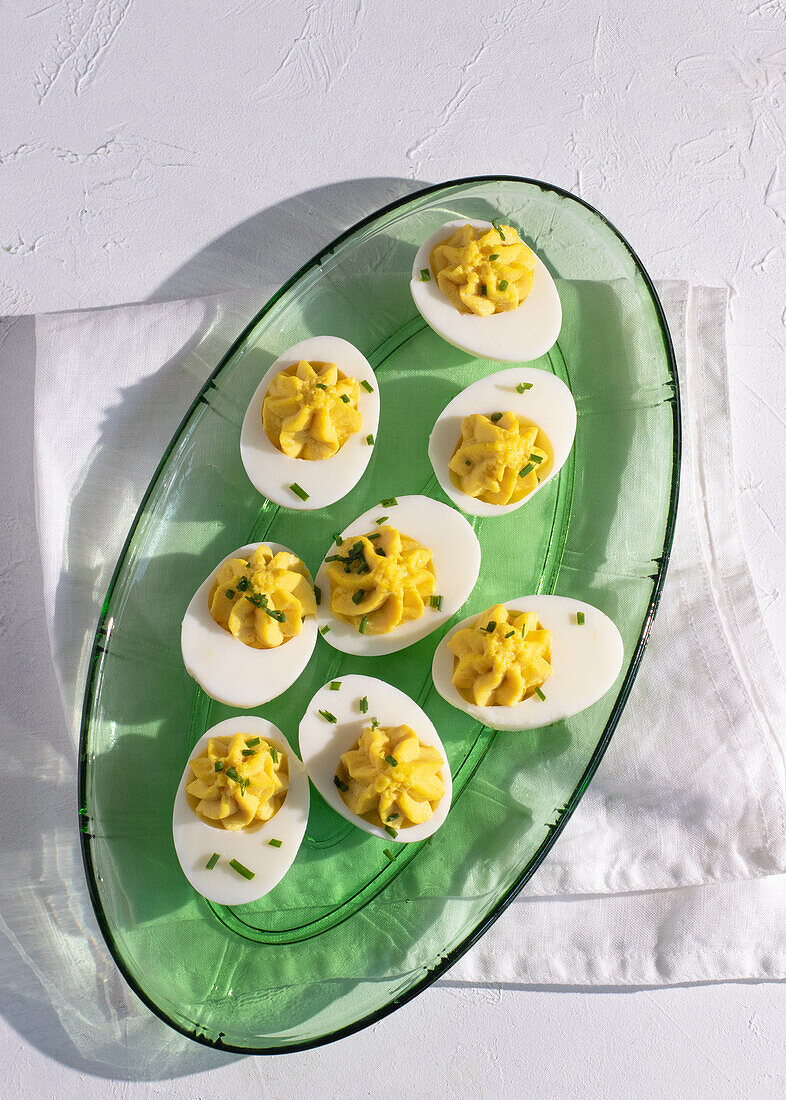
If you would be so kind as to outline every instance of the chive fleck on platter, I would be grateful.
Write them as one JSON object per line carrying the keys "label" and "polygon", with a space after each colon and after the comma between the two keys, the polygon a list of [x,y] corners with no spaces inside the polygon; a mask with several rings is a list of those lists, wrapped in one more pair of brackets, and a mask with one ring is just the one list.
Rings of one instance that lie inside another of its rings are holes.
{"label": "chive fleck on platter", "polygon": [[[386,207],[349,230],[309,263],[263,307],[200,391],[165,454],[132,526],[106,599],[95,642],[83,714],[79,800],[85,868],[96,916],[120,970],[144,1002],[173,1028],[202,1043],[244,1053],[275,1053],[315,1046],[364,1027],[394,1010],[445,972],[494,921],[539,866],[588,784],[617,725],[636,673],[661,592],[676,514],[680,445],[678,381],[667,327],[650,279],[628,244],[602,216],[575,197],[536,181],[492,176],[439,185]],[[343,655],[319,639],[306,671],[287,692],[254,711],[277,725],[294,744],[305,705],[319,686],[353,672],[383,678],[417,700],[440,734],[453,776],[453,805],[443,827],[427,841],[399,846],[391,860],[384,841],[351,825],[313,792],[306,837],[287,876],[261,900],[233,908],[211,904],[192,889],[176,861],[171,825],[173,799],[190,751],[204,731],[233,712],[202,693],[183,667],[178,636],[184,610],[202,579],[235,547],[267,539],[291,547],[314,572],[335,532],[385,497],[421,493],[448,504],[427,455],[428,436],[440,411],[462,388],[501,367],[459,351],[428,328],[414,306],[409,286],[413,257],[425,238],[450,219],[498,219],[517,227],[552,273],[562,302],[563,326],[556,346],[533,366],[555,374],[571,388],[579,414],[575,445],[561,473],[520,510],[495,518],[470,517],[483,551],[479,582],[454,622],[518,594],[553,593],[586,601],[611,616],[625,640],[625,660],[615,687],[590,708],[553,726],[523,733],[495,733],[444,702],[431,685],[432,652],[451,623],[403,651],[375,658]],[[245,408],[266,370],[288,346],[317,333],[343,337],[357,346],[375,371],[383,408],[373,455],[362,480],[340,502],[309,514],[280,507],[257,494],[244,471],[238,446]]]}

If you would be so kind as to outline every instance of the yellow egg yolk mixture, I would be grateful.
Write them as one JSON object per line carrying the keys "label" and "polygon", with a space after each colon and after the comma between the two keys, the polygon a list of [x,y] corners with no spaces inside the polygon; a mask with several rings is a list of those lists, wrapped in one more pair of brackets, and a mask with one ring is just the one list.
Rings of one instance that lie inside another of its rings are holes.
{"label": "yellow egg yolk mixture", "polygon": [[434,593],[435,579],[431,550],[387,524],[367,535],[346,538],[327,560],[326,572],[331,588],[331,611],[339,618],[354,625],[361,633],[372,635],[386,634],[402,623],[419,618],[423,613],[426,600]]}
{"label": "yellow egg yolk mixture", "polygon": [[284,802],[289,783],[287,754],[262,738],[239,734],[232,737],[210,738],[206,751],[189,762],[195,778],[186,787],[190,803],[195,812],[210,824],[234,831],[271,819]]}
{"label": "yellow egg yolk mixture", "polygon": [[540,624],[535,613],[510,612],[500,603],[489,609],[468,626],[458,631],[447,644],[454,657],[453,684],[466,701],[481,706],[513,706],[534,694],[542,694],[541,687],[552,673],[551,658],[552,633]]}
{"label": "yellow egg yolk mixture", "polygon": [[307,460],[324,460],[336,454],[352,434],[361,430],[362,418],[358,409],[359,389],[357,381],[344,375],[334,363],[301,361],[278,374],[272,379],[264,399],[262,409],[263,427],[271,443],[287,456]]}
{"label": "yellow egg yolk mixture", "polygon": [[282,551],[275,554],[262,544],[249,559],[233,558],[225,561],[219,568],[209,594],[208,603],[211,616],[222,627],[248,646],[261,649],[276,648],[301,632],[303,619],[316,613],[316,602],[311,578],[303,562],[293,554]]}
{"label": "yellow egg yolk mixture", "polygon": [[460,312],[486,317],[516,309],[531,294],[535,269],[535,256],[513,227],[504,224],[490,229],[477,229],[468,224],[458,228],[445,240],[436,245],[430,252],[430,266],[440,291]]}
{"label": "yellow egg yolk mixture", "polygon": [[553,453],[550,442],[541,429],[511,412],[496,413],[490,415],[474,414],[462,419],[461,436],[449,465],[451,481],[459,489],[471,497],[494,505],[505,505],[516,503],[532,492],[553,466]]}
{"label": "yellow egg yolk mixture", "polygon": [[390,728],[377,725],[373,719],[352,749],[341,756],[337,772],[338,788],[343,800],[350,810],[369,822],[395,831],[425,822],[432,816],[446,791],[440,774],[443,762],[440,752],[433,747],[422,744],[414,731],[407,724]]}

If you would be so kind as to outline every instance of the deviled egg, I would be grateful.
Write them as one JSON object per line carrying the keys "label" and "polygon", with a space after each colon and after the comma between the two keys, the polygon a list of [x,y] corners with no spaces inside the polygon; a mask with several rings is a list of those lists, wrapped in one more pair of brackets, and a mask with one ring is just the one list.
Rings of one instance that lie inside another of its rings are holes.
{"label": "deviled egg", "polygon": [[557,377],[543,370],[523,367],[499,371],[468,386],[449,402],[438,418],[429,440],[429,458],[443,490],[463,512],[481,516],[499,516],[519,508],[561,471],[573,445],[577,421],[576,406],[569,388]]}
{"label": "deviled egg", "polygon": [[250,708],[267,702],[290,687],[306,667],[316,643],[315,595],[310,572],[290,549],[275,543],[255,543],[239,548],[204,580],[190,602],[181,626],[181,650],[187,671],[213,699],[231,706]]}
{"label": "deviled egg", "polygon": [[201,737],[190,754],[175,799],[173,814],[173,836],[176,853],[183,871],[192,887],[209,900],[222,905],[236,905],[256,900],[276,886],[289,869],[302,843],[308,819],[310,799],[306,769],[278,727],[261,717],[242,715],[219,722]]}
{"label": "deviled egg", "polygon": [[409,646],[443,625],[462,606],[474,587],[479,573],[481,553],[476,534],[466,519],[450,507],[420,494],[386,499],[356,519],[334,539],[316,575],[316,586],[320,600],[317,609],[318,629],[328,643],[342,652],[370,656],[395,652]]}
{"label": "deviled egg", "polygon": [[558,338],[562,317],[561,304],[555,284],[545,265],[520,238],[516,229],[500,221],[491,222],[474,219],[459,219],[447,222],[434,232],[419,249],[413,262],[411,290],[415,304],[426,322],[446,341],[474,356],[504,362],[522,362],[534,360],[546,354]]}
{"label": "deviled egg", "polygon": [[623,663],[623,645],[620,633],[611,619],[594,606],[571,598],[549,595],[532,595],[506,601],[457,624],[442,639],[434,655],[432,672],[435,687],[446,701],[491,728],[501,730],[524,730],[546,726],[582,711],[602,697],[613,686]]}
{"label": "deviled egg", "polygon": [[436,729],[421,708],[407,694],[376,678],[350,674],[323,686],[313,697],[299,726],[299,742],[308,776],[327,803],[344,818],[373,835],[400,843],[417,842],[433,834],[446,818],[452,799],[452,779],[445,751]]}
{"label": "deviled egg", "polygon": [[347,494],[362,477],[373,451],[379,422],[380,402],[375,374],[364,356],[349,342],[337,337],[317,336],[298,342],[281,355],[266,372],[249,403],[241,429],[240,451],[245,470],[257,490],[275,503],[296,510],[314,510],[333,503]]}

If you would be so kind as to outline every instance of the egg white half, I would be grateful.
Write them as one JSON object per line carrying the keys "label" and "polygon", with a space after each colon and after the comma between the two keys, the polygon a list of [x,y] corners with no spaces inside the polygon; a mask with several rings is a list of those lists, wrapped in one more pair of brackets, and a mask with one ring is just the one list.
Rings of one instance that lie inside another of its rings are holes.
{"label": "egg white half", "polygon": [[[484,317],[459,312],[440,290],[431,268],[429,259],[432,249],[466,223],[478,229],[493,229],[491,222],[465,218],[446,222],[422,244],[414,259],[410,286],[413,299],[419,311],[429,326],[448,342],[474,356],[502,362],[525,362],[534,360],[546,354],[557,340],[561,328],[562,314],[560,298],[550,272],[537,256],[532,291],[517,309]],[[427,268],[432,276],[429,281],[421,281],[421,272]]]}
{"label": "egg white half", "polygon": [[[229,706],[247,708],[258,706],[278,696],[291,686],[306,667],[316,643],[317,624],[314,616],[308,616],[302,624],[301,632],[274,649],[258,649],[246,645],[215,622],[210,613],[207,599],[217,570],[226,559],[237,557],[248,559],[262,542],[241,547],[221,560],[198,589],[189,604],[181,626],[181,651],[187,671],[210,697]],[[280,551],[295,553],[280,544],[268,541],[264,543],[274,554]]]}
{"label": "egg white half", "polygon": [[[281,355],[265,373],[250,402],[243,421],[240,443],[241,458],[249,478],[259,492],[275,503],[293,510],[313,510],[332,504],[346,495],[362,477],[375,447],[366,440],[370,434],[376,439],[379,424],[380,402],[377,380],[367,360],[354,345],[339,337],[315,336],[296,343]],[[363,420],[360,431],[352,434],[333,457],[322,460],[305,460],[285,455],[272,444],[265,433],[262,421],[262,407],[267,390],[274,376],[301,359],[319,362],[335,362],[342,373],[357,380],[360,393],[358,407]],[[308,500],[301,500],[290,487],[294,482],[308,494]],[[370,394],[361,384],[364,380],[373,388]]]}
{"label": "egg white half", "polygon": [[[322,593],[321,605],[316,608],[319,629],[329,625],[325,640],[336,649],[349,654],[372,656],[396,652],[418,641],[443,625],[458,611],[470,594],[477,580],[481,557],[480,545],[470,523],[453,508],[424,496],[410,495],[397,498],[397,505],[377,505],[362,515],[341,532],[342,542],[377,529],[376,519],[387,514],[386,523],[418,541],[431,550],[435,577],[435,594],[443,597],[441,609],[436,611],[427,602],[422,617],[396,626],[390,633],[373,636],[359,633],[356,627],[334,616],[330,609],[330,584],[322,561],[315,580]],[[325,557],[342,551],[332,543]]]}
{"label": "egg white half", "polygon": [[[478,616],[474,615],[459,623],[447,633],[438,646],[433,659],[432,674],[435,688],[446,701],[492,729],[521,731],[546,726],[584,710],[598,700],[611,688],[620,672],[624,655],[622,638],[616,626],[608,616],[590,604],[570,598],[551,595],[534,595],[500,601],[508,610],[535,612],[544,627],[552,632],[552,674],[543,686],[545,701],[534,695],[514,706],[478,706],[467,702],[453,685],[454,656],[448,648],[448,641]],[[585,616],[584,625],[577,625],[577,614],[580,610]]]}
{"label": "egg white half", "polygon": [[[288,871],[301,845],[307,825],[310,801],[308,778],[305,768],[282,733],[275,725],[261,717],[242,715],[221,721],[205,733],[190,752],[175,799],[173,814],[173,836],[176,853],[182,869],[191,885],[208,900],[224,905],[237,905],[257,900],[276,886]],[[189,762],[204,751],[210,738],[233,736],[238,732],[249,737],[263,737],[287,755],[289,767],[289,787],[284,801],[272,819],[248,830],[232,831],[211,826],[196,814],[189,803],[186,790],[193,777]],[[253,880],[246,880],[228,864],[233,858],[255,874]],[[214,852],[219,854],[219,861],[210,871],[204,866]],[[270,846],[270,839],[281,840],[281,847]]]}
{"label": "egg white half", "polygon": [[[389,684],[376,678],[359,675],[341,676],[339,691],[331,690],[328,684],[319,689],[310,702],[299,727],[299,742],[304,764],[313,784],[328,804],[347,820],[371,834],[389,842],[410,843],[422,840],[433,834],[446,818],[452,800],[452,779],[443,744],[433,725],[421,708],[406,694]],[[424,745],[435,747],[443,757],[441,775],[445,788],[445,793],[432,817],[426,822],[400,830],[395,838],[378,826],[369,823],[351,811],[344,802],[334,782],[341,755],[354,746],[373,716],[382,726],[391,727],[406,724],[414,730]],[[365,696],[368,700],[368,713],[360,713],[359,700]],[[338,720],[332,724],[318,713],[325,709]]]}
{"label": "egg white half", "polygon": [[[486,517],[502,515],[522,507],[545,485],[557,475],[566,461],[574,442],[577,419],[576,406],[569,388],[556,376],[539,369],[521,367],[500,371],[481,379],[467,387],[453,398],[439,416],[429,439],[429,458],[442,488],[455,504],[466,513]],[[534,490],[520,501],[506,505],[496,505],[472,498],[454,485],[450,477],[449,464],[461,435],[461,421],[474,413],[490,414],[496,411],[505,412],[510,411],[537,424],[548,436],[553,449],[553,466]],[[515,388],[522,383],[530,383],[532,388],[520,394]]]}

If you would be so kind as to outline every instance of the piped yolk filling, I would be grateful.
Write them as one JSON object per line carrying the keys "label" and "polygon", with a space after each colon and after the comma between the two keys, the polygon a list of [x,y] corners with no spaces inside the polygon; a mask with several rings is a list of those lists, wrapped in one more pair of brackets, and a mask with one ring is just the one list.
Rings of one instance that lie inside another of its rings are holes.
{"label": "piped yolk filling", "polygon": [[532,492],[553,467],[553,449],[547,436],[538,426],[511,412],[489,414],[474,414],[463,419],[461,435],[449,465],[449,471],[452,483],[469,496],[487,503],[504,506],[521,500]]}
{"label": "piped yolk filling", "polygon": [[282,805],[289,786],[287,754],[264,739],[238,733],[233,737],[210,738],[205,752],[189,762],[194,776],[186,789],[192,809],[209,824],[235,831],[259,824],[272,818]]}
{"label": "piped yolk filling", "polygon": [[396,831],[427,821],[432,816],[446,791],[440,774],[444,760],[436,748],[422,744],[414,731],[407,724],[390,728],[372,724],[365,728],[355,747],[341,756],[337,776],[347,790],[339,789],[343,800],[350,810],[370,823]]}
{"label": "piped yolk filling", "polygon": [[454,657],[453,685],[467,702],[480,706],[514,706],[537,692],[552,674],[551,655],[552,634],[542,626],[533,612],[510,612],[500,603],[489,609],[468,626],[460,630],[450,639],[448,646]]}
{"label": "piped yolk filling", "polygon": [[358,409],[359,387],[356,379],[344,376],[335,363],[301,361],[277,374],[271,381],[262,405],[262,419],[265,432],[274,446],[288,456],[306,460],[324,460],[336,454],[352,434],[361,430],[362,418]]}
{"label": "piped yolk filling", "polygon": [[456,229],[451,235],[432,249],[429,257],[430,265],[440,291],[460,312],[485,317],[514,310],[528,297],[532,290],[536,257],[512,226],[504,225],[487,230],[475,228],[467,224]]}
{"label": "piped yolk filling", "polygon": [[435,577],[431,551],[416,540],[386,524],[367,535],[345,538],[334,554],[327,558],[326,573],[331,587],[330,606],[333,614],[369,635],[387,634],[402,623],[419,618],[423,613],[426,601],[435,591]]}
{"label": "piped yolk filling", "polygon": [[219,567],[208,597],[209,613],[219,625],[248,646],[263,649],[276,648],[301,632],[303,620],[316,612],[316,602],[311,577],[302,561],[291,553],[282,551],[275,554],[262,544],[249,559],[237,558],[228,559]]}

